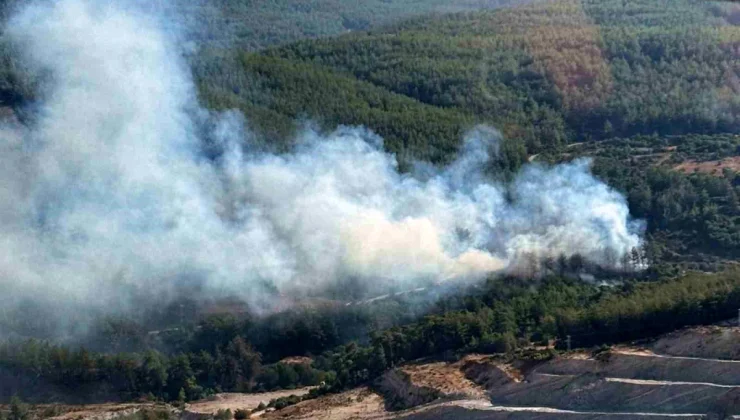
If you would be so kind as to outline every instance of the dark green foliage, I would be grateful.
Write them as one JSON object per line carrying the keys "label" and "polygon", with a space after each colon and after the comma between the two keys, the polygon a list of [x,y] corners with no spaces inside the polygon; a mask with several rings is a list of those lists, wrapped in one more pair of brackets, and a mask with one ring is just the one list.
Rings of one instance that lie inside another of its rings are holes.
{"label": "dark green foliage", "polygon": [[14,396],[10,401],[10,411],[8,416],[8,420],[27,420],[29,417],[28,408],[18,397]]}
{"label": "dark green foliage", "polygon": [[145,354],[140,371],[141,376],[139,379],[140,383],[154,395],[162,395],[168,382],[169,376],[168,377],[167,360],[163,356],[156,352],[150,351]]}
{"label": "dark green foliage", "polygon": [[223,356],[225,361],[224,366],[226,376],[222,382],[223,386],[227,388],[243,392],[251,390],[254,386],[254,380],[258,373],[261,361],[261,356],[253,350],[251,346],[241,337],[236,337],[226,346]]}
{"label": "dark green foliage", "polygon": [[[251,54],[246,49],[374,26],[420,2],[411,0],[357,2],[220,1],[206,5],[192,3],[190,12],[216,24],[198,35],[209,46],[190,58],[201,101],[214,110],[241,109],[265,148],[286,152],[304,120],[325,131],[342,124],[366,126],[384,137],[386,150],[396,154],[403,170],[416,159],[444,165],[456,156],[462,135],[479,123],[492,124],[506,134],[489,174],[506,179],[530,157],[542,162],[561,162],[581,156],[594,158],[593,171],[626,196],[632,215],[645,221],[647,245],[627,256],[628,265],[650,269],[620,278],[610,287],[600,287],[567,277],[586,263],[578,256],[545,262],[550,276],[540,280],[492,279],[479,288],[460,288],[428,307],[393,298],[364,307],[329,305],[260,317],[213,316],[169,331],[173,339],[153,344],[144,326],[127,319],[104,319],[86,345],[105,354],[33,340],[0,345],[0,376],[33,378],[32,386],[17,386],[23,399],[33,395],[36,387],[98,399],[143,397],[184,403],[220,391],[247,392],[318,385],[307,398],[365,383],[405,361],[431,356],[453,357],[464,352],[507,353],[536,360],[553,356],[551,352],[532,352],[522,347],[571,335],[575,346],[591,346],[652,336],[688,325],[712,322],[734,316],[740,304],[740,272],[721,270],[740,258],[740,179],[732,166],[722,166],[722,160],[740,155],[737,51],[740,39],[734,6],[684,0],[563,0],[492,12],[454,14],[401,22],[393,27],[326,40],[299,42]],[[0,39],[0,105],[13,107],[17,114],[44,92],[44,75],[27,72],[11,53],[15,47]],[[718,170],[707,173],[682,173],[680,164],[716,161]],[[32,332],[50,330],[49,311],[48,316],[22,320]],[[281,363],[283,357],[312,355],[312,364]],[[278,409],[302,400],[295,395],[270,402]],[[17,399],[9,415],[15,420],[28,415]],[[412,14],[421,14],[444,3],[431,0]],[[272,29],[274,13],[287,18]],[[230,420],[232,412],[220,412],[216,417]],[[715,274],[684,273],[687,268]],[[153,412],[140,418],[159,419]]]}
{"label": "dark green foliage", "polygon": [[302,364],[295,364],[277,363],[277,364],[266,366],[262,371],[257,380],[261,388],[265,390],[286,389],[294,388],[298,385],[309,386],[314,386],[320,384],[325,377],[325,372],[317,370],[308,365]]}
{"label": "dark green foliage", "polygon": [[[339,125],[361,125],[369,127],[383,137],[386,149],[397,154],[402,159],[406,157],[438,162],[455,155],[461,135],[473,125],[473,120],[458,112],[442,110],[355,79],[320,66],[259,55],[243,55],[237,60],[207,61],[208,68],[201,71],[196,67],[201,96],[212,108],[240,108],[250,117],[250,123],[267,138],[293,135],[295,120],[308,119],[317,122],[322,128],[332,129]],[[237,73],[227,80],[219,76],[230,71]],[[263,111],[253,114],[255,107]],[[274,119],[277,114],[286,118]],[[237,65],[236,69],[228,68]]]}
{"label": "dark green foliage", "polygon": [[[593,172],[627,196],[631,214],[647,222],[648,245],[646,257],[655,276],[670,275],[678,267],[713,272],[726,261],[740,258],[740,238],[737,227],[740,222],[740,207],[738,203],[739,181],[734,170],[717,166],[724,159],[736,155],[740,144],[740,136],[726,134],[722,135],[636,136],[580,145],[569,149],[567,159],[577,156],[587,156],[594,159]],[[677,164],[695,165],[702,162],[712,162],[714,173],[684,173]],[[551,155],[552,160],[559,161],[561,155]]]}
{"label": "dark green foliage", "polygon": [[[493,304],[476,310],[449,311],[441,315],[429,316],[419,323],[375,333],[371,347],[360,347],[352,344],[341,347],[325,358],[328,363],[325,368],[338,372],[335,386],[341,388],[355,385],[377,376],[377,355],[382,347],[387,369],[402,362],[451,350],[478,351],[513,351],[517,346],[517,338],[525,338],[525,343],[534,336],[555,333],[556,338],[571,335],[575,346],[589,346],[655,336],[684,326],[707,323],[732,317],[740,306],[740,282],[737,270],[719,274],[691,274],[679,279],[628,286],[621,288],[600,288],[560,279],[548,279],[537,289],[522,287],[507,288],[500,283],[494,282],[488,292],[469,300],[493,300]],[[501,289],[509,289],[508,298],[501,300]],[[551,357],[537,353],[531,356],[536,358]],[[511,316],[513,322],[506,321]]]}
{"label": "dark green foliage", "polygon": [[122,420],[172,420],[174,417],[170,411],[166,409],[143,409],[133,414],[116,417]]}
{"label": "dark green foliage", "polygon": [[231,410],[227,409],[219,409],[215,415],[214,418],[216,420],[231,420],[233,417]]}
{"label": "dark green foliage", "polygon": [[178,393],[177,401],[182,404],[184,404],[187,400],[187,395],[184,388],[180,388],[180,390]]}
{"label": "dark green foliage", "polygon": [[195,373],[191,366],[189,356],[183,354],[175,357],[170,361],[167,373],[167,395],[175,397],[179,401],[183,402],[202,398],[204,395],[202,388],[196,382]]}
{"label": "dark green foliage", "polygon": [[[456,151],[460,128],[474,123],[491,123],[532,152],[557,149],[571,140],[603,139],[617,135],[738,132],[740,105],[736,99],[737,59],[734,48],[740,40],[740,32],[726,21],[728,11],[717,12],[707,3],[677,0],[668,7],[661,2],[588,0],[584,1],[562,0],[487,12],[448,15],[414,20],[383,30],[324,40],[303,41],[245,57],[223,51],[206,53],[195,61],[203,99],[214,107],[237,107],[254,114],[254,125],[278,137],[291,131],[287,126],[294,117],[309,117],[328,127],[338,124],[363,124],[385,136],[390,151],[442,163]],[[424,108],[404,100],[409,97],[434,108]],[[435,125],[426,130],[420,121]]]}
{"label": "dark green foliage", "polygon": [[688,325],[704,324],[733,317],[740,306],[740,282],[737,269],[716,275],[702,274],[692,274],[680,279],[656,283],[638,284],[629,293],[604,295],[597,303],[582,310],[572,308],[561,311],[559,328],[562,333],[571,333],[574,338],[574,346],[590,346],[603,343],[610,343],[648,337]]}
{"label": "dark green foliage", "polygon": [[352,31],[365,30],[412,17],[435,13],[500,7],[518,2],[511,0],[459,0],[453,3],[442,0],[369,0],[360,2],[337,0],[177,0],[170,3],[154,3],[150,7],[158,9],[186,20],[185,28],[189,36],[207,45],[224,46],[233,46],[243,49],[260,49],[266,46],[304,39],[336,35]]}
{"label": "dark green foliage", "polygon": [[279,410],[288,406],[296,404],[302,401],[302,397],[295,395],[290,395],[290,396],[274,399],[269,402],[268,407],[273,407],[278,410]]}
{"label": "dark green foliage", "polygon": [[[279,363],[262,367],[259,356],[244,339],[238,337],[211,353],[183,354],[166,357],[150,353],[139,355],[107,355],[87,353],[83,350],[72,352],[62,347],[34,341],[0,346],[0,368],[30,375],[67,387],[70,391],[82,389],[88,384],[107,389],[124,398],[136,398],[150,393],[156,397],[184,401],[202,398],[207,390],[244,391],[324,384],[306,398],[368,382],[398,364],[418,358],[457,352],[511,352],[532,341],[571,335],[575,346],[590,346],[649,337],[689,325],[708,323],[733,317],[740,306],[740,273],[736,270],[713,274],[690,274],[680,278],[651,283],[626,282],[620,287],[596,287],[577,280],[553,277],[534,283],[508,279],[490,280],[485,287],[443,299],[436,312],[415,323],[374,332],[368,345],[364,346],[353,342],[323,352],[315,357],[312,365]],[[273,402],[273,406],[284,406],[301,400],[296,397]],[[294,353],[302,353],[304,349],[294,348]],[[69,379],[70,372],[77,372],[73,379]]]}
{"label": "dark green foliage", "polygon": [[[239,45],[252,47],[365,27],[399,19],[403,15],[424,15],[427,11],[493,7],[506,1],[471,1],[446,7],[446,2],[409,0],[379,1],[354,5],[328,0],[314,0],[305,5],[286,0],[264,2],[220,0],[214,3],[189,2],[180,9],[189,21],[213,24],[195,38],[206,41],[206,47],[191,59],[201,99],[211,109],[241,109],[263,140],[278,149],[287,149],[300,120],[313,120],[326,130],[341,124],[364,125],[384,136],[387,147],[405,163],[417,158],[443,164],[456,154],[461,133],[478,123],[493,124],[507,136],[517,158],[507,168],[520,164],[519,155],[557,149],[570,141],[654,133],[660,134],[737,132],[740,107],[737,97],[737,53],[740,31],[733,25],[736,7],[687,0],[653,1],[562,0],[482,12],[440,15],[410,20],[378,31],[348,34],[334,39],[303,41],[248,55]],[[20,111],[21,104],[36,99],[43,76],[26,71],[12,53],[14,46],[0,42],[0,100]],[[306,29],[330,21],[340,26],[327,30]],[[276,21],[287,27],[275,28]]]}

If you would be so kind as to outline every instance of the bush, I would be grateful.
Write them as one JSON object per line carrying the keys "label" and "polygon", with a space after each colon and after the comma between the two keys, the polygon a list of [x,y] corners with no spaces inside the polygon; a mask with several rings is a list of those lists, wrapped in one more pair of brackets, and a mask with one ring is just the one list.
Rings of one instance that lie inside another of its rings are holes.
{"label": "bush", "polygon": [[28,406],[21,401],[18,397],[15,396],[10,399],[10,414],[8,418],[10,420],[25,420],[29,418]]}
{"label": "bush", "polygon": [[[60,406],[56,405],[53,405],[46,408],[42,411],[40,416],[43,418],[50,418],[59,416],[64,413],[64,411]],[[1,416],[0,419],[2,418]]]}
{"label": "bush", "polygon": [[231,410],[227,409],[220,409],[216,414],[214,417],[215,420],[231,420],[233,417]]}
{"label": "bush", "polygon": [[244,409],[236,409],[234,413],[234,419],[239,420],[243,420],[249,418],[250,414],[248,410]]}
{"label": "bush", "polygon": [[168,420],[172,418],[171,412],[163,409],[159,409],[157,410],[143,410],[139,412],[139,419],[144,420]]}
{"label": "bush", "polygon": [[[122,420],[169,420],[173,418],[171,412],[167,410],[163,409],[145,409],[138,412],[129,415],[125,415],[117,418],[117,419]],[[43,418],[48,418],[42,415]]]}
{"label": "bush", "polygon": [[289,395],[291,396],[283,397],[271,400],[267,407],[274,407],[277,411],[284,408],[298,403],[302,401],[302,397],[295,395]]}

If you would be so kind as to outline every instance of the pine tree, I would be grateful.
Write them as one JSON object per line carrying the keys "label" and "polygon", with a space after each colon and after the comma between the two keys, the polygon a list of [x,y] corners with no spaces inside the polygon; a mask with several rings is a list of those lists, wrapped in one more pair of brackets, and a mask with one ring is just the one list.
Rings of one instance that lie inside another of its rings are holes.
{"label": "pine tree", "polygon": [[11,398],[10,405],[10,415],[7,420],[26,420],[29,418],[27,406],[16,396]]}
{"label": "pine tree", "polygon": [[379,374],[383,372],[387,367],[387,362],[385,352],[382,345],[373,345],[372,352],[370,358],[369,365],[370,369],[373,374]]}

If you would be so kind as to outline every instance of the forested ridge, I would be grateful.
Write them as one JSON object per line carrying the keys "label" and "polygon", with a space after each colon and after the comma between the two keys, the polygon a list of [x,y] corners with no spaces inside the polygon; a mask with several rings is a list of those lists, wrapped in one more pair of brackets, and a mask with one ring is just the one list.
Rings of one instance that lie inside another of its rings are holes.
{"label": "forested ridge", "polygon": [[[331,125],[337,117],[330,111],[325,114],[307,99],[294,98],[302,93],[289,80],[309,73],[322,75],[323,81],[309,87],[314,95],[331,90],[333,79],[341,82],[349,78],[381,87],[389,99],[396,93],[455,114],[465,114],[478,123],[490,123],[502,130],[507,138],[523,142],[530,154],[561,147],[569,142],[641,134],[717,133],[737,131],[737,49],[739,33],[734,23],[738,7],[729,3],[676,1],[569,1],[543,2],[488,12],[463,13],[416,20],[385,29],[316,41],[303,41],[258,53],[270,59],[232,51],[219,51],[217,61],[208,56],[206,67],[195,66],[202,93],[219,108],[219,98],[232,106],[240,102],[273,110],[290,117],[307,116]],[[365,124],[385,134],[390,132],[384,118],[359,109],[355,114],[342,116],[345,124]],[[403,140],[392,135],[387,140],[390,151],[407,152]],[[372,109],[384,106],[373,97],[360,96]],[[274,100],[290,96],[293,109],[286,109]],[[420,155],[441,161],[450,156],[429,152]],[[446,124],[465,128],[470,123],[453,119]],[[320,105],[332,110],[335,106],[329,98]],[[437,148],[437,141],[426,141],[428,148]],[[421,111],[415,117],[432,120]],[[251,121],[257,126],[264,123],[258,118]],[[455,137],[446,139],[454,145]]]}
{"label": "forested ridge", "polygon": [[192,1],[176,0],[172,2],[152,2],[146,6],[179,21],[186,35],[201,44],[214,46],[254,50],[277,44],[282,44],[298,40],[331,36],[354,31],[361,31],[394,23],[413,17],[470,10],[493,9],[523,3],[515,0],[460,0],[453,3],[440,0],[374,0],[359,2],[350,2],[338,0],[260,0],[200,0]]}
{"label": "forested ridge", "polygon": [[[217,1],[190,5],[193,18],[212,22],[196,34],[204,47],[189,57],[201,101],[212,110],[243,110],[249,126],[266,147],[289,150],[294,133],[307,123],[329,131],[338,125],[363,125],[383,136],[385,149],[396,154],[403,170],[417,159],[442,165],[457,155],[461,135],[477,124],[490,124],[505,134],[495,173],[511,174],[527,163],[548,164],[592,157],[594,173],[627,197],[632,215],[646,222],[644,255],[636,256],[648,269],[606,275],[609,287],[580,280],[583,267],[579,259],[548,261],[540,279],[489,278],[485,284],[424,297],[395,296],[368,306],[347,306],[341,301],[298,307],[291,311],[261,317],[243,313],[211,315],[187,311],[193,317],[176,316],[178,301],[166,309],[161,331],[140,320],[103,319],[82,346],[21,339],[0,345],[0,400],[16,395],[31,401],[62,400],[84,402],[114,399],[193,400],[220,391],[248,392],[322,384],[311,395],[368,383],[391,366],[422,357],[453,356],[467,352],[510,353],[571,334],[574,345],[588,347],[653,336],[681,327],[732,318],[740,305],[740,273],[735,265],[740,256],[740,163],[733,160],[740,155],[740,6],[732,3],[685,0],[573,0],[539,1],[494,11],[458,12],[468,7],[495,6],[500,2],[464,2],[450,10],[449,2],[375,1],[349,6],[350,2]],[[12,57],[12,46],[3,43],[0,58],[0,99],[20,120],[31,118],[29,108],[43,87],[43,75],[29,73]],[[312,356],[311,365],[281,362],[286,356]],[[14,332],[37,320],[20,320],[0,326]],[[269,25],[277,16],[288,16],[278,28]],[[354,31],[334,38],[293,41],[339,34]],[[456,12],[427,16],[427,12]]]}

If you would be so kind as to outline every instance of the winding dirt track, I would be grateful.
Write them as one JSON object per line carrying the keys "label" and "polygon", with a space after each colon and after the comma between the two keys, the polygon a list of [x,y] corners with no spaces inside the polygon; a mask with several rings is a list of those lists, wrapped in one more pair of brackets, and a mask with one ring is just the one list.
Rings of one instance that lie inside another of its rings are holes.
{"label": "winding dirt track", "polygon": [[733,360],[713,358],[668,355],[658,354],[648,350],[640,349],[639,350],[620,347],[616,347],[611,351],[617,354],[621,354],[645,357],[651,357],[667,359],[682,360],[691,360],[712,362],[721,363],[728,363],[735,364],[740,363],[740,360]]}
{"label": "winding dirt track", "polygon": [[[603,379],[607,382],[612,382],[629,384],[655,386],[707,386],[721,388],[730,388],[728,389],[740,388],[740,385],[731,385],[703,382],[677,381],[658,380],[640,379],[635,379],[612,377],[606,377]],[[545,377],[564,378],[575,378],[579,375],[543,373],[538,374]]]}
{"label": "winding dirt track", "polygon": [[489,402],[478,400],[459,400],[432,404],[403,414],[410,415],[418,414],[430,410],[435,410],[444,407],[458,407],[470,410],[475,410],[514,413],[520,412],[537,413],[568,414],[586,415],[613,416],[654,417],[663,418],[667,417],[684,418],[698,418],[705,417],[701,414],[680,413],[676,414],[655,413],[615,412],[583,411],[565,410],[548,407],[527,407],[505,406],[495,405]]}

